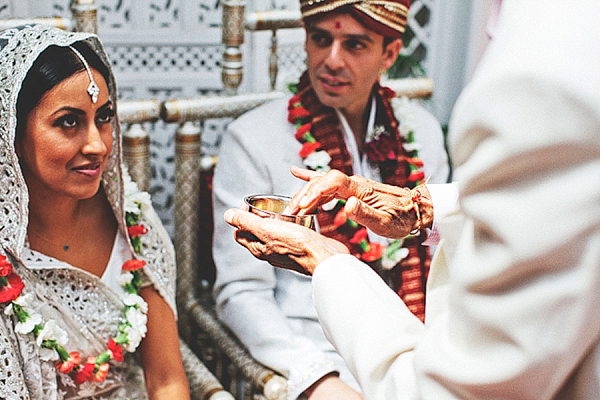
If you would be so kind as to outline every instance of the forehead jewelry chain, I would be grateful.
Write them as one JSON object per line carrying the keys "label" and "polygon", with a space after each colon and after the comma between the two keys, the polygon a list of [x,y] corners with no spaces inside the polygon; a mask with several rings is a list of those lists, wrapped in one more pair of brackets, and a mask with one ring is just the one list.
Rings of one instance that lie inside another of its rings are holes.
{"label": "forehead jewelry chain", "polygon": [[80,52],[75,49],[74,47],[68,46],[75,54],[80,60],[83,64],[88,74],[90,81],[90,83],[87,89],[88,94],[90,95],[93,103],[95,104],[98,100],[98,96],[100,91],[98,86],[94,80],[91,70],[87,62]]}

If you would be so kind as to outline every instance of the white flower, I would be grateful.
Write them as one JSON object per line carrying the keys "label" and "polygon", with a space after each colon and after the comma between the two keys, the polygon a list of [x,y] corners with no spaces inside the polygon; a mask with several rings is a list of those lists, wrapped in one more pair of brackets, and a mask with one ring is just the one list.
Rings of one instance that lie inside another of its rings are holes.
{"label": "white flower", "polygon": [[58,361],[59,359],[58,353],[53,349],[43,348],[44,347],[40,348],[40,359],[44,361]]}
{"label": "white flower", "polygon": [[412,102],[408,97],[404,96],[402,97],[395,97],[390,100],[393,110],[394,108],[394,113],[398,116],[406,116],[406,115],[411,113],[409,110],[412,103]]}
{"label": "white flower", "polygon": [[147,330],[147,316],[136,308],[129,308],[126,312],[126,318],[128,322],[131,326],[127,326],[124,330],[124,333],[126,333],[128,338],[128,342],[125,346],[125,349],[129,352],[134,352],[143,338],[145,337]]}
{"label": "white flower", "polygon": [[382,256],[381,266],[385,270],[391,270],[396,266],[398,262],[407,257],[410,251],[402,246],[404,241],[403,239],[399,239],[391,242],[386,248]]}
{"label": "white flower", "polygon": [[398,119],[400,123],[399,130],[400,134],[405,138],[407,138],[409,133],[416,131],[417,122],[414,113],[411,109],[412,101],[406,97],[400,98],[395,98],[391,100],[391,104],[394,110],[395,114]]}
{"label": "white flower", "polygon": [[381,135],[385,133],[385,127],[381,125],[376,125],[378,126],[374,126],[373,130],[367,133],[366,137],[365,142],[370,142],[378,139]]}
{"label": "white flower", "polygon": [[405,139],[408,138],[409,134],[416,131],[416,124],[414,121],[410,121],[410,119],[406,117],[404,117],[400,122],[399,131],[400,133]]}
{"label": "white flower", "polygon": [[139,333],[141,337],[145,337],[147,329],[146,325],[147,323],[147,316],[142,312],[136,308],[129,308],[126,312],[126,317],[127,321],[135,331]]}
{"label": "white flower", "polygon": [[308,167],[313,170],[318,170],[324,172],[326,172],[330,170],[329,163],[331,159],[330,155],[325,151],[316,151],[308,155],[303,161],[304,165]]}
{"label": "white flower", "polygon": [[15,327],[15,332],[22,334],[27,334],[33,331],[36,325],[41,324],[42,320],[42,316],[37,313],[33,313],[27,318],[25,322],[18,322]]}
{"label": "white flower", "polygon": [[128,306],[132,307],[136,307],[140,309],[139,310],[145,314],[148,310],[148,306],[144,299],[140,296],[136,294],[132,293],[128,293],[123,299],[123,303]]}
{"label": "white flower", "polygon": [[321,208],[325,211],[330,211],[334,209],[336,207],[339,200],[338,199],[334,199],[330,201],[321,206]]}
{"label": "white flower", "polygon": [[62,329],[54,320],[48,320],[44,325],[43,329],[39,333],[37,339],[37,345],[41,347],[43,340],[55,340],[59,345],[64,346],[68,341],[68,337],[67,332]]}
{"label": "white flower", "polygon": [[40,349],[40,358],[45,361],[53,361],[58,360],[58,355],[54,349],[49,349],[42,347],[43,341],[47,340],[51,341],[54,340],[58,345],[65,346],[68,341],[68,336],[66,332],[61,328],[58,325],[54,320],[50,320],[45,323],[43,329],[39,333],[36,342]]}
{"label": "white flower", "polygon": [[29,294],[21,295],[12,302],[24,308],[28,307],[31,303],[33,297],[31,293],[27,293]]}
{"label": "white flower", "polygon": [[[146,192],[138,191],[130,195],[125,197],[125,211],[138,214],[141,206],[146,205],[151,205],[151,199],[150,195]],[[137,190],[137,186],[134,182],[133,185],[136,185]]]}
{"label": "white flower", "polygon": [[128,284],[130,284],[133,279],[133,274],[132,274],[129,272],[124,272],[126,273],[122,273],[117,279],[117,283],[118,282],[120,286],[124,287]]}
{"label": "white flower", "polygon": [[382,267],[386,270],[390,270],[400,261],[408,256],[409,252],[409,250],[405,248],[401,248],[391,255],[391,257],[386,254],[382,257]]}
{"label": "white flower", "polygon": [[139,191],[137,183],[133,182],[130,176],[126,173],[124,173],[125,204],[125,211],[137,214],[140,212],[140,207],[144,205],[151,205],[151,200],[150,195],[146,192]]}
{"label": "white flower", "polygon": [[128,339],[128,342],[122,346],[126,349],[125,350],[131,353],[135,352],[135,351],[139,345],[142,339],[142,337],[138,331],[137,331],[132,327],[127,326],[124,330],[124,331],[127,335]]}
{"label": "white flower", "polygon": [[31,304],[33,297],[31,293],[27,293],[29,294],[23,294],[18,297],[12,302],[8,304],[4,311],[5,314],[8,315],[12,314],[14,310],[13,306],[13,302],[16,305],[21,307],[25,312],[30,313],[29,306]]}
{"label": "white flower", "polygon": [[416,150],[420,150],[422,147],[421,145],[415,142],[411,142],[413,143],[404,143],[403,146],[404,150],[408,152],[411,152]]}

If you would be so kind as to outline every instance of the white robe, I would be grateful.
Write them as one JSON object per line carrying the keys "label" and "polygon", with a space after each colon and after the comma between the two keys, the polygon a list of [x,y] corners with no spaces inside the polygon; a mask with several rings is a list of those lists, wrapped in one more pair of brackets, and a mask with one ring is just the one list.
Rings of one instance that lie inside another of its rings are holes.
{"label": "white robe", "polygon": [[600,242],[600,29],[600,3],[596,0],[504,0],[495,36],[476,74],[456,105],[450,129],[457,178],[460,184],[460,208],[439,221],[443,240],[430,271],[425,325],[421,324],[367,266],[348,256],[333,256],[317,267],[313,277],[314,301],[324,330],[357,378],[367,399],[583,399],[600,399]]}

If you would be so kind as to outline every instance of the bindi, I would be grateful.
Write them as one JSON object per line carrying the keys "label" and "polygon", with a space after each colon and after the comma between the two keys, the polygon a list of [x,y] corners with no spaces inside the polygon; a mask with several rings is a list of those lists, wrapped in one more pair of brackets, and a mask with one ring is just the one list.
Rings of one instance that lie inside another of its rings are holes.
{"label": "bindi", "polygon": [[337,29],[341,29],[342,25],[341,22],[337,21],[335,23],[335,28]]}

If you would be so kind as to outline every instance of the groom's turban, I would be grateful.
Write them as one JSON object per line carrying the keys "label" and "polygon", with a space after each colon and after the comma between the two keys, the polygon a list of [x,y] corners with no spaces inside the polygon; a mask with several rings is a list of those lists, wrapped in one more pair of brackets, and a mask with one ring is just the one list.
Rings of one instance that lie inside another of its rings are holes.
{"label": "groom's turban", "polygon": [[407,17],[410,4],[410,0],[304,0],[300,0],[300,7],[303,20],[326,13],[345,7],[352,12],[355,17],[367,27],[376,32],[388,37],[401,37],[404,32],[407,22]]}

